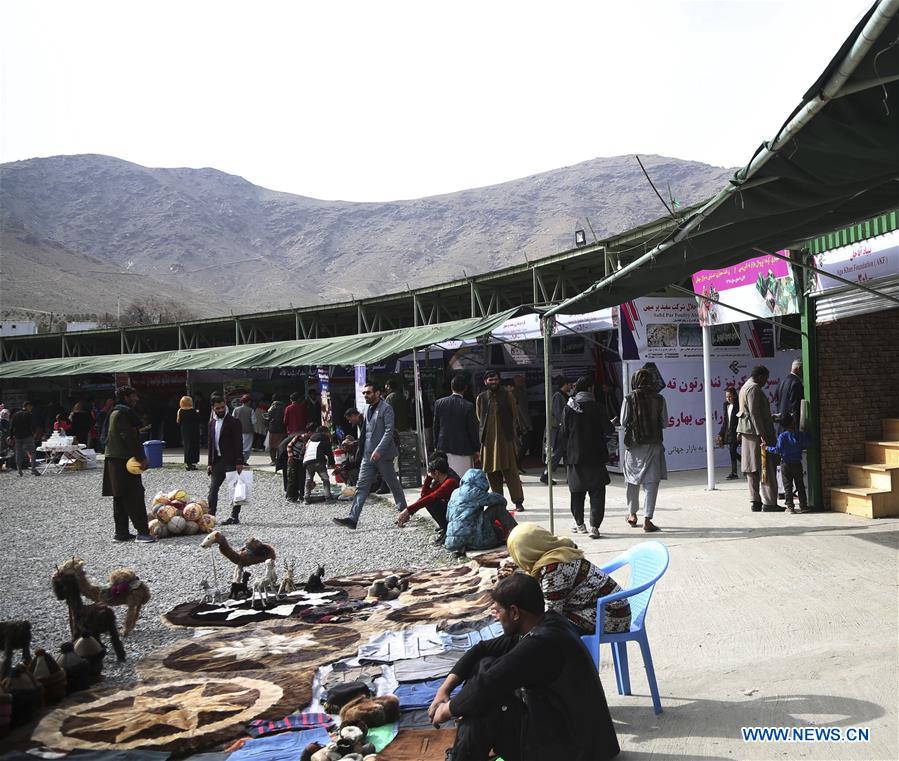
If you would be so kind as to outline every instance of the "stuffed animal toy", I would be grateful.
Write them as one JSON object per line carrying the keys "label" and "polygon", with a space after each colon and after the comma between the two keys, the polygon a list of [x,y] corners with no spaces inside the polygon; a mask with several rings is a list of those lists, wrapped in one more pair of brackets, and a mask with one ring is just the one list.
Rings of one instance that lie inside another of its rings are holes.
{"label": "stuffed animal toy", "polygon": [[401,579],[394,574],[383,579],[376,580],[370,587],[368,592],[369,596],[382,601],[389,600],[394,600],[398,598],[402,592],[408,588],[408,579]]}
{"label": "stuffed animal toy", "polygon": [[89,664],[91,671],[91,679],[96,680],[102,678],[103,659],[108,651],[98,640],[91,636],[82,636],[74,642],[74,652],[85,660]]}
{"label": "stuffed animal toy", "polygon": [[308,577],[305,587],[305,591],[311,593],[319,593],[325,591],[325,587],[322,580],[325,572],[324,566],[319,565],[316,571]]}
{"label": "stuffed animal toy", "polygon": [[341,721],[345,724],[352,724],[360,721],[372,728],[399,720],[399,700],[394,694],[372,698],[367,698],[360,696],[350,701],[341,709],[340,714]]}

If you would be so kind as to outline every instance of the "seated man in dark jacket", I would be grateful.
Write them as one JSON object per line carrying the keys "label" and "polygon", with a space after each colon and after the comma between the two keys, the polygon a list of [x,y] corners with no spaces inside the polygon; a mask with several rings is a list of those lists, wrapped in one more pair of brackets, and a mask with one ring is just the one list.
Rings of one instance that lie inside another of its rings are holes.
{"label": "seated man in dark jacket", "polygon": [[[618,756],[620,748],[598,675],[589,653],[565,618],[554,612],[545,612],[543,594],[537,581],[528,574],[515,573],[501,580],[492,591],[494,614],[503,627],[504,636],[477,644],[460,659],[439,689],[428,713],[436,725],[456,717],[461,719],[452,758],[467,761],[486,761],[491,749],[508,761],[546,761],[557,759],[569,761],[601,761]],[[464,681],[464,687],[450,700],[451,692]]]}

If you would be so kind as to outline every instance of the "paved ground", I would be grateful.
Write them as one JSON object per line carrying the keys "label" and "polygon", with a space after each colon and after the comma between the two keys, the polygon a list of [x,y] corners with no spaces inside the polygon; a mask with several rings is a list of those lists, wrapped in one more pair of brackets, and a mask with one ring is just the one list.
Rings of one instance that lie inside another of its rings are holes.
{"label": "paved ground", "polygon": [[[600,669],[626,760],[669,759],[899,759],[897,644],[899,633],[899,519],[872,521],[837,513],[799,515],[750,513],[745,483],[723,481],[715,492],[706,492],[704,471],[673,474],[662,486],[655,521],[664,530],[653,537],[668,545],[672,564],[653,597],[647,621],[664,712],[658,718],[653,713],[638,648],[630,647],[632,696],[618,696],[607,650]],[[626,525],[621,476],[613,476],[602,539],[577,538],[591,560],[603,563],[647,537]],[[870,729],[869,743],[743,743],[740,728],[753,726],[798,727],[809,726]],[[533,475],[524,477],[527,511],[521,517],[548,526],[547,491]],[[557,533],[569,536],[568,494],[564,484],[555,487]],[[166,460],[178,461],[178,452],[166,452]]]}

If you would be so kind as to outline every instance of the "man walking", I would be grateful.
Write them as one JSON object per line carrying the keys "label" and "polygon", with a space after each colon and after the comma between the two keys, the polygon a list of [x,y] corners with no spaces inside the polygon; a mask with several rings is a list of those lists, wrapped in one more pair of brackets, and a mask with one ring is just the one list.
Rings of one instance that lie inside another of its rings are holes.
{"label": "man walking", "polygon": [[[551,419],[546,431],[544,442],[544,459],[545,457],[546,441],[548,436],[552,446],[552,471],[559,471],[564,453],[560,443],[560,432],[563,412],[568,401],[571,384],[567,378],[559,376],[556,380],[557,389],[553,395],[551,402]],[[548,483],[549,477],[549,463],[540,478],[542,483]]]}
{"label": "man walking", "polygon": [[523,511],[524,496],[517,465],[517,448],[516,429],[518,421],[517,405],[513,396],[501,386],[499,373],[494,370],[487,370],[484,376],[485,390],[478,395],[476,402],[476,411],[479,428],[479,441],[481,445],[481,467],[486,472],[492,491],[503,494],[503,482],[508,486],[511,500],[515,505],[517,511]]}
{"label": "man walking", "polygon": [[368,405],[363,415],[363,431],[361,435],[363,453],[355,493],[349,517],[332,519],[336,524],[353,529],[357,528],[359,518],[376,473],[380,473],[381,477],[392,493],[398,509],[405,510],[407,506],[405,496],[393,466],[393,461],[398,455],[394,434],[395,426],[393,408],[381,399],[381,388],[373,383],[365,383],[363,394]]}
{"label": "man walking", "polygon": [[[228,414],[227,404],[222,396],[215,395],[211,396],[213,418],[208,427],[208,437],[209,443],[207,473],[211,478],[208,496],[209,512],[214,516],[217,512],[218,494],[228,472],[235,471],[240,474],[244,467],[243,444],[241,425],[234,417]],[[239,524],[240,505],[232,505],[232,516],[221,523],[225,525]]]}
{"label": "man walking", "polygon": [[11,435],[14,439],[15,458],[18,476],[22,476],[26,460],[30,465],[33,476],[40,476],[36,466],[35,424],[32,413],[33,405],[31,401],[25,401],[21,410],[13,415],[10,428]]}
{"label": "man walking", "polygon": [[400,386],[393,380],[389,380],[385,382],[384,389],[387,393],[385,400],[393,409],[395,424],[395,430],[399,432],[404,432],[410,430],[409,417],[409,404]]}
{"label": "man walking", "polygon": [[235,408],[233,412],[233,417],[241,424],[243,462],[248,465],[252,449],[255,431],[255,425],[256,417],[255,412],[250,405],[251,397],[249,394],[244,394],[239,398],[239,403]]}
{"label": "man walking", "polygon": [[480,456],[477,418],[473,404],[463,397],[468,385],[465,375],[455,375],[451,381],[451,395],[437,400],[434,407],[434,436],[437,450],[446,454],[449,467],[461,477],[468,469],[472,468]]}
{"label": "man walking", "polygon": [[722,415],[722,424],[718,436],[719,444],[728,446],[731,460],[731,472],[726,478],[731,481],[740,478],[737,472],[739,439],[737,432],[738,414],[739,409],[736,390],[732,387],[726,389]]}
{"label": "man walking", "polygon": [[268,439],[268,448],[272,464],[276,464],[278,448],[285,436],[286,430],[284,423],[284,418],[285,406],[280,394],[274,394],[272,403],[263,418],[267,421]]}
{"label": "man walking", "polygon": [[[124,386],[116,390],[116,403],[108,417],[108,431],[105,450],[102,496],[113,496],[113,515],[115,527],[114,541],[125,542],[134,539],[138,542],[152,543],[156,540],[149,533],[142,479],[141,474],[133,474],[126,468],[129,458],[136,458],[144,469],[149,465],[144,449],[140,442],[139,429],[142,424],[134,409],[139,399],[137,392],[132,387]],[[129,532],[129,519],[137,532],[136,536]]]}

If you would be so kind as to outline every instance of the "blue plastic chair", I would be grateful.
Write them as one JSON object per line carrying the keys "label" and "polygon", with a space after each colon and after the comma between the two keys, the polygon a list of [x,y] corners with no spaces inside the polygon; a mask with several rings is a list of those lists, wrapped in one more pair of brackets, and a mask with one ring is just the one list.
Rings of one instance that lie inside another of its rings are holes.
{"label": "blue plastic chair", "polygon": [[[594,634],[581,637],[592,657],[598,670],[601,644],[611,644],[618,694],[631,695],[627,655],[627,642],[633,640],[639,643],[643,658],[655,713],[660,714],[662,709],[645,626],[645,617],[655,584],[667,570],[669,563],[669,551],[663,543],[656,541],[646,541],[635,546],[606,565],[598,566],[608,574],[626,565],[631,566],[628,588],[597,600],[597,625]],[[608,603],[628,597],[632,615],[630,632],[614,633],[604,633],[605,608]]]}

